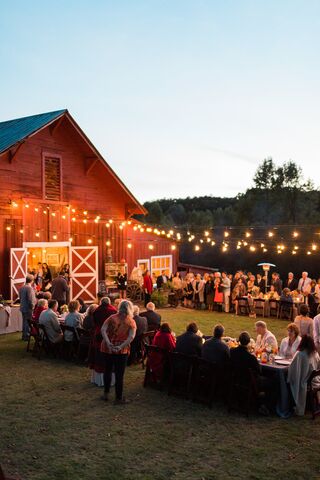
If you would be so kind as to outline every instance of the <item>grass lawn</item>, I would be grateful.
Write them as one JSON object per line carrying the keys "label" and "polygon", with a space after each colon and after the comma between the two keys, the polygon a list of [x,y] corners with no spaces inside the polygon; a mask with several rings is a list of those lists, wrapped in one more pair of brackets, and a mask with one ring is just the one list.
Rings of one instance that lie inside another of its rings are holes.
{"label": "grass lawn", "polygon": [[[60,480],[171,479],[177,480],[202,479],[320,479],[320,418],[312,422],[310,416],[285,420],[274,417],[252,417],[248,419],[238,414],[229,414],[224,406],[218,405],[211,410],[203,406],[142,387],[144,373],[138,365],[126,370],[125,393],[133,402],[122,407],[100,401],[101,390],[89,383],[90,372],[86,368],[58,360],[44,358],[40,362],[25,352],[25,343],[21,343],[19,333],[0,337],[0,462],[8,473],[20,475],[24,480]],[[214,323],[223,322],[227,335],[235,336],[245,329],[254,334],[254,320],[225,314],[166,309],[161,312],[164,321],[168,321],[177,335],[183,331],[187,322],[195,320],[204,334],[211,334]],[[279,340],[285,335],[286,321],[268,320],[268,324]]]}

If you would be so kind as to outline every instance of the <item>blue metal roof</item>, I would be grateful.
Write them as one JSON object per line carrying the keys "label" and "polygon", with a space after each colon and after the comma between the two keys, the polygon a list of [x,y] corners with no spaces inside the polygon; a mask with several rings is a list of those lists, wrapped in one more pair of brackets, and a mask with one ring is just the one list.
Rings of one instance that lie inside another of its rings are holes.
{"label": "blue metal roof", "polygon": [[67,108],[62,110],[54,111],[21,118],[0,122],[0,153],[5,151],[19,142],[20,142],[38,130],[67,112]]}

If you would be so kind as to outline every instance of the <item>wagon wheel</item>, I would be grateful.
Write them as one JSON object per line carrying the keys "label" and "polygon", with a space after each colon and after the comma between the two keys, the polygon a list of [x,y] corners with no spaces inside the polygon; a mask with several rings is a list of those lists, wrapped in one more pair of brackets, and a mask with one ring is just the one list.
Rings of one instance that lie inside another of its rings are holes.
{"label": "wagon wheel", "polygon": [[139,284],[135,282],[127,284],[127,290],[126,288],[127,298],[128,298],[132,301],[141,301],[143,296],[143,291]]}

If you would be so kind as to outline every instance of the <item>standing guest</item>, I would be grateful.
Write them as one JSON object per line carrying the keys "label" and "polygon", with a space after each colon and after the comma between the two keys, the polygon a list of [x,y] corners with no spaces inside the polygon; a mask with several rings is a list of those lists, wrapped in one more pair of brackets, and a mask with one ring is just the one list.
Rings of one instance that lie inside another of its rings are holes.
{"label": "standing guest", "polygon": [[264,350],[269,347],[270,347],[276,352],[278,349],[278,344],[276,338],[267,328],[267,324],[263,321],[257,321],[255,324],[256,331],[257,335],[256,344],[256,352],[260,352]]}
{"label": "standing guest", "polygon": [[[66,316],[64,322],[65,326],[72,327],[75,329],[82,326],[83,317],[82,316],[79,311],[80,309],[80,304],[78,300],[74,300],[70,302],[69,301],[68,308],[69,312]],[[64,333],[64,338],[66,342],[72,342],[74,339],[74,333],[71,331],[66,330]]]}
{"label": "standing guest", "polygon": [[227,274],[224,270],[221,274],[221,286],[223,289],[223,297],[224,311],[229,314],[230,308],[230,301],[231,285],[231,281]]}
{"label": "standing guest", "polygon": [[63,269],[62,269],[64,277],[69,285],[71,275],[70,274],[70,265],[66,263],[65,265],[64,263]]}
{"label": "standing guest", "polygon": [[293,357],[297,350],[301,340],[301,338],[299,335],[299,330],[296,324],[295,323],[291,323],[287,326],[288,336],[283,339],[281,341],[279,353],[281,357],[288,358],[293,358]]}
{"label": "standing guest", "polygon": [[289,289],[291,292],[297,289],[298,287],[298,281],[294,278],[294,274],[291,272],[288,273],[288,278],[286,279],[284,283],[284,287]]}
{"label": "standing guest", "polygon": [[160,328],[161,320],[161,315],[156,312],[155,309],[155,305],[153,302],[149,302],[146,306],[147,310],[141,313],[141,317],[143,317],[147,318],[148,326],[148,330],[157,330]]}
{"label": "standing guest", "polygon": [[77,299],[80,305],[80,309],[79,312],[81,314],[85,314],[88,308],[88,305],[86,305],[82,297],[80,297]]}
{"label": "standing guest", "polygon": [[42,284],[42,289],[43,291],[47,291],[51,289],[52,275],[51,271],[47,264],[48,263],[43,263],[42,266],[43,271]]}
{"label": "standing guest", "polygon": [[213,310],[214,292],[215,292],[214,287],[214,279],[212,275],[210,275],[207,279],[207,280],[204,287],[205,300],[208,310],[211,311]]}
{"label": "standing guest", "polygon": [[79,342],[79,347],[78,356],[79,360],[84,361],[90,363],[92,358],[91,353],[91,346],[93,342],[94,338],[94,323],[93,314],[99,305],[95,304],[91,304],[86,311],[83,319],[82,326],[83,331],[80,337]]}
{"label": "standing guest", "polygon": [[128,361],[128,365],[134,363],[141,358],[141,344],[142,338],[144,333],[148,331],[148,323],[147,318],[139,315],[140,311],[139,306],[133,305],[133,318],[135,322],[136,326],[136,334],[131,344],[129,357]]}
{"label": "standing guest", "polygon": [[214,305],[218,306],[218,309],[222,310],[223,299],[224,301],[223,292],[223,288],[221,284],[221,277],[217,277],[215,278],[214,289]]}
{"label": "standing guest", "polygon": [[40,314],[39,320],[39,324],[44,326],[48,338],[51,343],[56,344],[62,342],[63,338],[63,334],[59,323],[58,316],[58,302],[52,298],[48,303],[48,309],[44,311]]}
{"label": "standing guest", "polygon": [[[289,367],[287,381],[290,385],[290,387],[295,404],[295,414],[303,416],[305,412],[307,389],[307,383],[312,371],[320,368],[320,359],[313,340],[309,335],[303,335],[297,352],[293,359],[292,363]],[[312,386],[315,386],[316,380],[315,378]],[[319,379],[317,382],[320,386]]]}
{"label": "standing guest", "polygon": [[202,344],[202,338],[197,334],[198,330],[198,327],[196,323],[192,322],[193,323],[189,323],[186,329],[186,332],[177,337],[175,351],[187,355],[192,355],[201,356]]}
{"label": "standing guest", "polygon": [[193,299],[195,308],[201,308],[201,304],[205,303],[204,302],[204,283],[202,279],[200,274],[197,274],[195,279],[192,283],[193,291],[194,289],[194,297]]}
{"label": "standing guest", "polygon": [[307,305],[303,304],[300,307],[300,315],[296,316],[294,322],[297,326],[299,330],[301,338],[304,335],[309,335],[313,338],[313,319],[309,317],[309,309]]}
{"label": "standing guest", "polygon": [[117,286],[120,294],[120,298],[123,299],[127,298],[126,297],[127,279],[127,273],[124,271],[119,271],[117,275]]}
{"label": "standing guest", "polygon": [[92,371],[91,382],[98,386],[104,386],[103,375],[105,367],[105,360],[104,355],[101,351],[101,347],[102,337],[101,330],[102,326],[107,319],[113,314],[117,313],[117,309],[111,305],[110,297],[102,297],[100,301],[100,305],[93,313],[94,329],[94,333],[93,338],[90,345],[89,367]]}
{"label": "standing guest", "polygon": [[302,292],[302,293],[305,297],[309,294],[310,290],[311,278],[308,277],[308,272],[304,271],[306,272],[302,272],[302,276],[299,281],[298,286],[298,290]]}
{"label": "standing guest", "polygon": [[266,290],[266,283],[264,277],[260,274],[259,273],[256,275],[256,279],[255,284],[260,290],[260,292],[264,294]]}
{"label": "standing guest", "polygon": [[184,306],[187,308],[192,308],[192,303],[194,292],[193,288],[192,281],[189,275],[188,274],[185,280],[183,291],[184,301]]}
{"label": "standing guest", "polygon": [[52,299],[57,300],[59,307],[67,303],[67,294],[69,291],[69,287],[67,282],[65,278],[64,277],[64,272],[60,271],[59,275],[52,281]]}
{"label": "standing guest", "polygon": [[224,332],[224,327],[219,324],[214,327],[213,333],[213,337],[205,342],[202,348],[202,357],[203,359],[212,363],[216,363],[222,367],[227,365],[229,361],[230,357],[230,349],[222,339]]}
{"label": "standing guest", "polygon": [[168,278],[166,274],[165,270],[162,270],[161,275],[158,276],[156,280],[157,288],[157,289],[161,289],[168,281]]}
{"label": "standing guest", "polygon": [[320,354],[320,314],[318,314],[313,320],[313,336],[315,344],[316,347],[319,354]]}
{"label": "standing guest", "polygon": [[40,262],[38,262],[38,265],[37,270],[35,276],[34,282],[37,288],[37,291],[40,291],[42,288],[43,274],[43,270],[42,263]]}
{"label": "standing guest", "polygon": [[315,280],[312,280],[310,284],[310,289],[309,293],[307,297],[307,303],[309,307],[310,312],[310,316],[313,318],[316,316],[317,312],[318,305],[318,301],[316,291],[316,286],[317,284]]}
{"label": "standing guest", "polygon": [[153,284],[152,279],[150,275],[149,270],[146,270],[146,271],[143,278],[144,299],[145,308],[148,302],[149,303],[151,299],[151,295],[153,290]]}
{"label": "standing guest", "polygon": [[181,301],[182,297],[182,289],[183,285],[181,276],[179,272],[176,272],[172,280],[172,285],[175,295],[176,298],[178,302]]}
{"label": "standing guest", "polygon": [[130,301],[124,300],[120,304],[118,313],[110,316],[104,323],[102,327],[101,332],[103,339],[101,346],[101,351],[105,353],[104,393],[103,399],[107,402],[111,384],[112,372],[114,369],[115,377],[115,389],[116,395],[115,404],[124,404],[126,401],[123,395],[123,381],[128,355],[130,352],[130,345],[136,334],[136,325],[133,316],[133,306]]}
{"label": "standing guest", "polygon": [[32,316],[33,310],[36,304],[36,299],[35,292],[33,287],[34,277],[29,274],[26,277],[25,285],[20,288],[19,293],[20,307],[20,311],[22,315],[23,322],[22,327],[22,341],[28,341],[29,335],[29,326],[32,320]]}
{"label": "standing guest", "polygon": [[[171,329],[168,323],[164,323],[160,326],[160,330],[156,334],[153,340],[152,345],[157,346],[169,352],[173,351],[175,349],[176,343],[175,337],[172,334]],[[158,352],[151,352],[148,357],[149,364],[154,376],[159,380],[163,379],[163,375],[165,372],[166,366],[164,357],[162,353]]]}
{"label": "standing guest", "polygon": [[274,288],[274,289],[277,293],[280,298],[280,296],[282,292],[282,281],[278,273],[274,272],[272,275],[272,279],[271,284]]}

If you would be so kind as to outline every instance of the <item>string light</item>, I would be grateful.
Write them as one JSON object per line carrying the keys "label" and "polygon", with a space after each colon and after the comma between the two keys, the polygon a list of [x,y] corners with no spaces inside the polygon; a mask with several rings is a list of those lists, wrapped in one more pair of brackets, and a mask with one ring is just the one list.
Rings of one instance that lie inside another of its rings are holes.
{"label": "string light", "polygon": [[83,223],[86,224],[87,223],[87,219],[83,219]]}
{"label": "string light", "polygon": [[7,231],[11,231],[11,227],[9,226],[7,226],[6,229]]}
{"label": "string light", "polygon": [[130,249],[132,248],[132,244],[130,243],[128,243],[127,248]]}
{"label": "string light", "polygon": [[90,237],[87,242],[90,244],[92,244],[92,239]]}
{"label": "string light", "polygon": [[312,247],[311,247],[313,251],[317,250],[317,245],[316,244],[312,244]]}
{"label": "string light", "polygon": [[274,236],[274,234],[271,230],[270,232],[269,230],[268,235],[270,238]]}
{"label": "string light", "polygon": [[53,235],[52,239],[53,238],[55,241],[57,239],[57,235]]}
{"label": "string light", "polygon": [[209,236],[209,232],[207,231],[205,231],[204,234],[207,238]]}
{"label": "string light", "polygon": [[307,255],[311,255],[311,252],[309,251],[307,251]]}
{"label": "string light", "polygon": [[229,233],[230,232],[226,231],[225,230],[224,235],[225,238],[229,237]]}
{"label": "string light", "polygon": [[23,234],[24,232],[24,230],[22,229],[20,229],[20,233]]}
{"label": "string light", "polygon": [[17,203],[13,201],[11,204],[13,208],[17,208],[18,207],[18,203]]}
{"label": "string light", "polygon": [[151,250],[155,249],[154,248],[154,246],[150,244],[148,248]]}
{"label": "string light", "polygon": [[195,245],[194,249],[195,247],[195,251],[199,251],[200,250],[200,246],[199,245]]}
{"label": "string light", "polygon": [[250,247],[250,251],[255,251],[256,249],[256,247],[252,245]]}
{"label": "string light", "polygon": [[176,245],[171,245],[171,250],[174,251],[176,250]]}
{"label": "string light", "polygon": [[111,244],[112,243],[108,240],[107,242],[106,240],[106,246],[110,246]]}
{"label": "string light", "polygon": [[252,235],[251,234],[250,232],[246,232],[245,234],[246,238],[248,238]]}
{"label": "string light", "polygon": [[296,231],[293,232],[293,237],[295,237],[295,238],[299,236],[299,233]]}
{"label": "string light", "polygon": [[69,242],[73,242],[73,238],[71,236],[69,239]]}
{"label": "string light", "polygon": [[35,236],[38,237],[40,237],[40,233],[38,232],[36,232]]}
{"label": "string light", "polygon": [[87,211],[83,211],[83,215],[87,215],[89,213]]}

